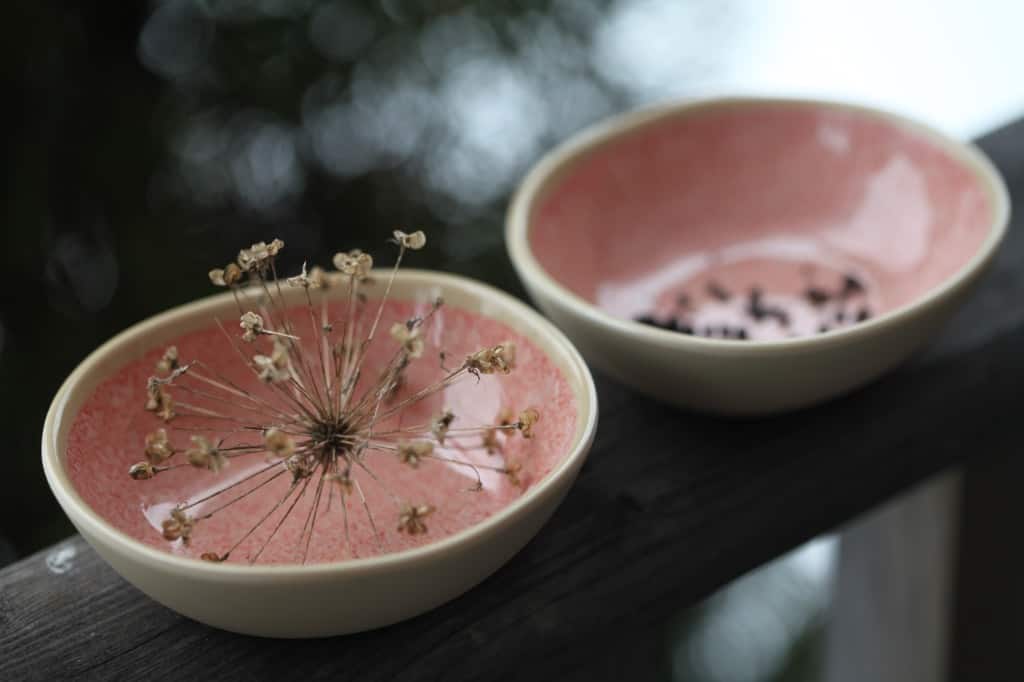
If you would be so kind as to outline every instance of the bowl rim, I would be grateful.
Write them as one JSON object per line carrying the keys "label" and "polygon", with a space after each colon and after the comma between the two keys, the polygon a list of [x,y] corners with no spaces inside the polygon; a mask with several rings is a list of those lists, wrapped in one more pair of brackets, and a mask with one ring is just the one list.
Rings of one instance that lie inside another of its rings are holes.
{"label": "bowl rim", "polygon": [[[574,346],[558,328],[528,305],[507,293],[487,284],[459,275],[422,269],[402,268],[395,280],[422,280],[424,284],[456,288],[477,301],[497,301],[509,315],[504,323],[513,326],[508,320],[521,319],[563,356],[566,378],[576,395],[578,424],[566,453],[551,471],[516,498],[483,520],[444,538],[419,546],[379,555],[308,564],[262,564],[216,563],[174,554],[148,546],[107,522],[82,499],[68,476],[58,444],[60,428],[77,414],[66,408],[72,391],[78,383],[95,371],[102,360],[126,345],[160,327],[219,306],[232,297],[230,292],[215,294],[180,305],[138,322],[119,333],[88,355],[71,373],[55,395],[45,418],[42,434],[42,465],[48,484],[63,509],[77,527],[79,523],[103,543],[152,567],[196,573],[209,578],[262,579],[320,576],[341,573],[353,576],[436,558],[461,546],[480,541],[501,528],[514,525],[533,507],[560,489],[568,489],[587,456],[597,427],[598,405],[596,389],[589,368]],[[489,318],[486,307],[476,313]],[[548,349],[540,348],[549,357],[553,355]]]}
{"label": "bowl rim", "polygon": [[[705,354],[762,355],[805,350],[846,342],[892,326],[917,310],[931,308],[963,286],[989,263],[1007,233],[1011,209],[1009,194],[1003,179],[987,155],[973,143],[960,141],[924,123],[884,109],[830,99],[750,96],[732,96],[661,103],[627,112],[596,123],[575,134],[543,156],[524,177],[510,201],[505,224],[506,247],[515,268],[525,283],[606,332],[664,348],[677,348]],[[876,119],[920,136],[944,151],[971,173],[991,201],[992,213],[986,237],[971,258],[953,274],[918,298],[863,322],[822,334],[774,340],[742,340],[707,338],[682,334],[614,316],[572,291],[547,272],[534,256],[529,238],[533,209],[548,187],[591,151],[615,138],[649,125],[711,109],[761,107],[766,105],[799,108],[820,108],[854,113]]]}

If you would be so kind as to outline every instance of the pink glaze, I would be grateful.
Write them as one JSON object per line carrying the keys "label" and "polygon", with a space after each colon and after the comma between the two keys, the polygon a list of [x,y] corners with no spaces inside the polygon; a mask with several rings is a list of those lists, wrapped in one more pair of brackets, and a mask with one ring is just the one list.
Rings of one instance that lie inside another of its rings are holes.
{"label": "pink glaze", "polygon": [[[427,351],[409,368],[404,396],[442,376],[437,353],[443,347],[454,366],[470,351],[512,340],[517,349],[516,369],[509,375],[484,375],[478,383],[471,377],[405,411],[400,418],[405,425],[425,423],[446,406],[458,415],[452,428],[494,423],[501,408],[522,409],[535,406],[542,414],[532,440],[502,435],[504,453],[489,455],[478,447],[480,439],[449,438],[450,447],[438,453],[492,466],[521,463],[523,488],[513,486],[505,475],[481,470],[484,487],[481,492],[466,492],[476,481],[470,469],[436,461],[424,461],[417,470],[399,462],[391,452],[369,454],[370,469],[402,500],[435,506],[426,535],[412,536],[397,532],[397,506],[390,496],[364,472],[356,469],[353,476],[362,487],[378,529],[377,539],[357,495],[346,499],[351,545],[346,549],[343,510],[339,497],[323,495],[308,561],[324,562],[415,547],[461,531],[497,512],[557,466],[571,444],[577,417],[572,390],[564,377],[540,349],[505,325],[475,313],[445,307],[425,327]],[[223,552],[249,529],[289,488],[289,473],[197,526],[190,546],[164,540],[160,524],[175,505],[189,501],[267,465],[266,455],[254,454],[235,459],[219,474],[187,467],[165,472],[148,481],[132,481],[127,474],[130,465],[142,459],[144,435],[165,424],[144,409],[146,381],[163,351],[161,346],[121,368],[94,391],[75,418],[68,437],[66,467],[73,485],[84,501],[111,525],[145,544],[180,555],[197,557],[204,552]],[[253,377],[222,334],[213,324],[175,340],[183,361],[200,359],[248,389],[266,395],[269,390]],[[315,485],[311,485],[259,560],[282,563],[299,561],[298,539],[312,504]],[[390,301],[366,364],[364,376],[384,365],[397,346],[387,333],[392,322],[427,312],[427,305]],[[231,555],[230,561],[246,561],[283,515],[285,505]],[[167,426],[171,442],[179,449],[188,446],[188,432],[169,428],[211,424],[193,417],[176,419]],[[191,396],[193,403],[232,410],[232,414],[247,416],[242,407]],[[269,345],[260,338],[252,352],[268,352]],[[197,516],[214,508],[211,502],[192,511]],[[260,477],[234,490],[242,492],[264,478]],[[340,308],[334,308],[331,319],[344,317]],[[171,389],[177,400],[187,399],[180,390]],[[230,443],[243,442],[238,435]]]}
{"label": "pink glaze", "polygon": [[874,316],[911,303],[964,267],[987,237],[993,212],[992,200],[972,170],[927,133],[863,111],[803,103],[723,103],[674,113],[604,141],[574,159],[544,189],[531,217],[530,248],[548,274],[579,296],[620,317],[672,313],[681,293],[689,296],[695,324],[729,323],[736,317],[739,300],[725,307],[703,295],[710,278],[737,293],[761,286],[770,301],[791,307],[795,324],[783,331],[769,319],[752,330],[754,339],[811,334],[834,312],[805,305],[799,297],[810,286],[835,287],[844,274],[854,274],[865,285],[864,299]]}

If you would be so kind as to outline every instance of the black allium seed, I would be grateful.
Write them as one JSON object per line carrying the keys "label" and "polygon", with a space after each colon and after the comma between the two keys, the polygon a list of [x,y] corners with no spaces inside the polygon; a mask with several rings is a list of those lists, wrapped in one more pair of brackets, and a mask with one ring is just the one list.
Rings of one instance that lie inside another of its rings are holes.
{"label": "black allium seed", "polygon": [[865,291],[861,281],[855,276],[851,274],[844,275],[841,295],[847,296]]}
{"label": "black allium seed", "polygon": [[766,311],[762,301],[763,292],[760,288],[755,287],[750,290],[746,308],[747,314],[759,321],[765,317]]}
{"label": "black allium seed", "polygon": [[856,320],[859,322],[863,322],[870,318],[871,314],[869,309],[865,307],[866,308],[861,308],[857,314]]}
{"label": "black allium seed", "polygon": [[676,331],[684,334],[693,335],[694,331],[692,326],[688,324],[677,325]]}
{"label": "black allium seed", "polygon": [[737,331],[737,339],[744,340],[748,339],[748,333],[746,329],[740,326]]}
{"label": "black allium seed", "polygon": [[707,291],[710,296],[721,301],[728,301],[731,297],[731,293],[719,283],[713,280],[712,280],[707,283]]}
{"label": "black allium seed", "polygon": [[827,325],[823,324],[819,326],[818,331],[820,333],[824,333],[830,331],[830,327]]}
{"label": "black allium seed", "polygon": [[841,323],[845,322],[845,312],[842,310],[838,310],[835,315],[835,320],[837,323]]}
{"label": "black allium seed", "polygon": [[819,306],[831,299],[831,295],[825,290],[817,287],[810,287],[803,292],[805,297],[812,305]]}

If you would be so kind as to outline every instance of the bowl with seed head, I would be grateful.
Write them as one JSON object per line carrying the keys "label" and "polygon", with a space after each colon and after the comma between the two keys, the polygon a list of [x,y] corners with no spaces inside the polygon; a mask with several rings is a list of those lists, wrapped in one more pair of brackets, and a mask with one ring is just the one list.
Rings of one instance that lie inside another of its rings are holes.
{"label": "bowl with seed head", "polygon": [[157,315],[117,335],[87,358],[60,387],[45,421],[42,446],[44,473],[59,503],[82,535],[115,570],[150,597],[193,619],[234,632],[273,637],[329,636],[380,627],[424,612],[461,594],[499,568],[536,534],[568,491],[588,452],[596,428],[597,400],[587,367],[565,336],[529,307],[490,286],[440,272],[400,269],[427,242],[423,232],[395,232],[391,241],[396,254],[393,267],[377,269],[370,254],[357,249],[337,253],[326,269],[304,263],[293,272],[279,272],[282,240],[254,243],[208,277],[221,293]]}
{"label": "bowl with seed head", "polygon": [[886,373],[934,336],[965,299],[991,261],[1006,232],[1010,205],[1006,188],[996,169],[980,150],[903,116],[852,104],[810,100],[729,98],[662,105],[597,124],[549,153],[527,174],[509,207],[506,230],[509,254],[529,294],[595,367],[639,391],[689,409],[729,415],[770,414],[812,405],[855,389]]}

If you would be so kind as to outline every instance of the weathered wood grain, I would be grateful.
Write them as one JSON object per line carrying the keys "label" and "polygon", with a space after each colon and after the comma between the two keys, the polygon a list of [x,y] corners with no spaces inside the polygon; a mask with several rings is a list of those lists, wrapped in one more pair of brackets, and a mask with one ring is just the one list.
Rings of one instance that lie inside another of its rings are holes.
{"label": "weathered wood grain", "polygon": [[[274,641],[231,635],[188,621],[155,604],[121,580],[77,537],[0,571],[0,679],[110,678],[177,679],[280,677],[316,679],[401,680],[650,678],[666,668],[668,652],[663,632],[672,615],[737,576],[949,466],[1014,446],[1024,377],[1024,225],[1018,220],[983,287],[939,342],[911,364],[873,386],[825,406],[780,418],[751,421],[724,421],[680,413],[598,378],[601,424],[594,450],[576,486],[545,530],[502,570],[466,595],[425,616],[375,632],[328,640]],[[1024,121],[985,138],[982,146],[994,157],[1018,198],[1024,190]]]}

